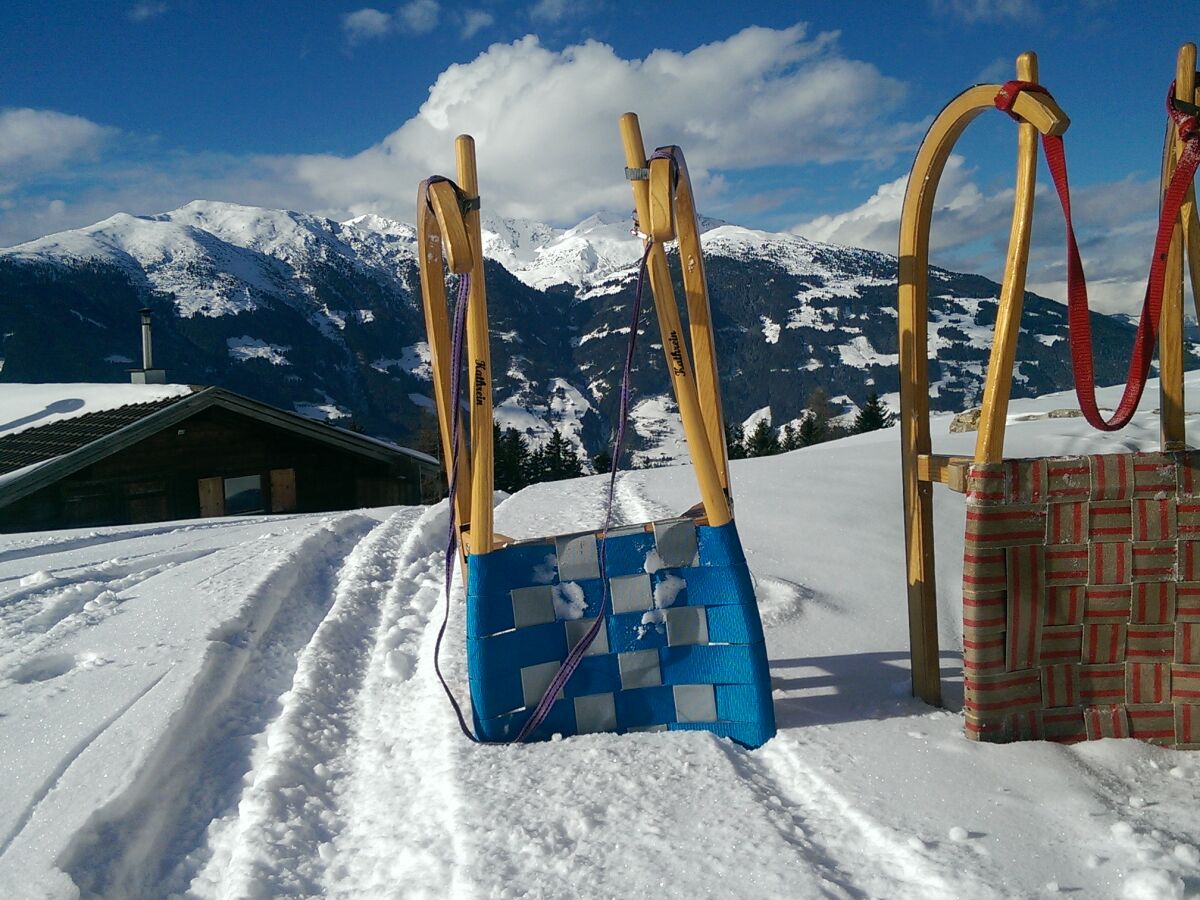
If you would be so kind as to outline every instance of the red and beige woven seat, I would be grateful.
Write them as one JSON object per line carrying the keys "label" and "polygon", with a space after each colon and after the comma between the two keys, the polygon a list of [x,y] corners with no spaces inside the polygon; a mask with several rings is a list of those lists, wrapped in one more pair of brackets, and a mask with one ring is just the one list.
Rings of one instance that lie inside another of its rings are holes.
{"label": "red and beige woven seat", "polygon": [[[1018,82],[973,87],[950,104],[934,122],[917,157],[905,200],[901,234],[900,321],[901,411],[909,600],[914,692],[930,703],[940,703],[932,517],[932,484],[942,483],[967,494],[963,576],[964,719],[968,737],[991,741],[1042,739],[1069,742],[1107,737],[1132,737],[1181,748],[1200,747],[1200,452],[1187,449],[1184,441],[1182,312],[1184,256],[1190,257],[1193,288],[1200,304],[1200,239],[1192,181],[1200,148],[1195,122],[1196,48],[1188,43],[1179,54],[1163,180],[1163,214],[1128,386],[1115,415],[1106,423],[1096,408],[1083,274],[1073,236],[1061,138],[1069,120],[1036,82],[1036,59],[1029,53],[1018,59]],[[974,459],[933,455],[929,435],[926,284],[933,195],[949,152],[968,122],[994,103],[1019,120],[1018,174],[1012,227]],[[1003,459],[1003,440],[1025,280],[1039,132],[1067,219],[1072,356],[1081,408],[1088,421],[1107,431],[1122,427],[1137,409],[1157,334],[1160,360],[1163,447],[1162,451],[1032,459]]]}

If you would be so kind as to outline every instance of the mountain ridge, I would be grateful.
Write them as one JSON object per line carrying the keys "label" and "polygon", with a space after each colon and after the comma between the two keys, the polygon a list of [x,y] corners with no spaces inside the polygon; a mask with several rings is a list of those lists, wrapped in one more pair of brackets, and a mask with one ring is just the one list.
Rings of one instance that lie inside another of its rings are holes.
{"label": "mountain ridge", "polygon": [[[156,311],[156,360],[175,376],[229,387],[307,414],[339,416],[391,440],[409,440],[432,405],[412,225],[369,214],[340,222],[312,214],[197,200],[169,212],[142,217],[125,214],[0,250],[0,380],[120,380],[138,354],[134,310],[146,304]],[[895,406],[898,387],[894,256],[706,219],[701,226],[727,414],[732,422],[768,412],[777,425],[798,417],[809,392],[820,386],[847,413],[873,391]],[[570,228],[484,216],[484,243],[492,328],[497,418],[539,444],[557,427],[581,450],[594,455],[610,437],[640,243],[627,217],[599,212]],[[931,268],[931,407],[952,412],[975,403],[981,390],[999,286],[979,276]],[[1013,388],[1017,397],[1068,387],[1065,307],[1029,293]],[[683,443],[673,423],[665,370],[650,327],[634,373],[633,440],[636,460],[645,464],[678,458]],[[1116,381],[1132,328],[1123,320],[1093,314],[1099,379]],[[39,355],[36,340],[51,327],[64,344]]]}

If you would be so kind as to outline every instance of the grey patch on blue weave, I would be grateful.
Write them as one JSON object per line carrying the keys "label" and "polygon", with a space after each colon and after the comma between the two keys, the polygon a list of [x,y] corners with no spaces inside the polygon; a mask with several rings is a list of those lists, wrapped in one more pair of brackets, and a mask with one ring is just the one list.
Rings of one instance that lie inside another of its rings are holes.
{"label": "grey patch on blue weave", "polygon": [[614,613],[624,613],[651,609],[653,605],[653,597],[650,577],[646,572],[633,575],[614,577],[609,580],[611,602]]}
{"label": "grey patch on blue weave", "polygon": [[[594,617],[564,621],[568,648],[568,652],[578,644],[590,629],[596,620]],[[609,647],[606,628],[602,626],[585,652],[584,656],[600,655],[609,653]]]}
{"label": "grey patch on blue weave", "polygon": [[581,535],[556,537],[556,546],[558,566],[558,576],[560,581],[574,581],[596,579],[600,577],[596,536],[593,532]]}
{"label": "grey patch on blue weave", "polygon": [[613,538],[624,537],[644,534],[646,530],[644,525],[628,525],[611,528],[605,533],[606,537]]}
{"label": "grey patch on blue weave", "polygon": [[662,685],[659,657],[657,649],[648,650],[619,653],[618,658],[622,689],[625,690]]}
{"label": "grey patch on blue weave", "polygon": [[553,587],[549,585],[538,585],[536,586],[515,589],[510,592],[513,611],[514,627],[521,628],[552,622],[556,619],[553,601]]}
{"label": "grey patch on blue weave", "polygon": [[707,619],[707,609],[703,607],[680,607],[665,610],[666,627],[668,646],[680,646],[705,644],[709,642]]}
{"label": "grey patch on blue weave", "polygon": [[691,519],[675,519],[654,523],[654,530],[656,549],[663,566],[673,568],[698,566],[698,545],[695,524]]}
{"label": "grey patch on blue weave", "polygon": [[[546,663],[523,667],[520,671],[524,703],[526,707],[535,706],[540,702],[561,667],[561,661],[552,661]],[[561,699],[563,695],[561,689],[555,700]]]}
{"label": "grey patch on blue weave", "polygon": [[574,701],[577,734],[582,734],[614,731],[617,726],[614,698],[612,692],[575,697]]}
{"label": "grey patch on blue weave", "polygon": [[714,689],[712,685],[674,685],[673,691],[677,722],[683,723],[692,722],[717,722],[717,714]]}
{"label": "grey patch on blue weave", "polygon": [[655,725],[631,727],[626,729],[626,733],[650,733],[665,732],[669,730],[667,724],[655,724]]}

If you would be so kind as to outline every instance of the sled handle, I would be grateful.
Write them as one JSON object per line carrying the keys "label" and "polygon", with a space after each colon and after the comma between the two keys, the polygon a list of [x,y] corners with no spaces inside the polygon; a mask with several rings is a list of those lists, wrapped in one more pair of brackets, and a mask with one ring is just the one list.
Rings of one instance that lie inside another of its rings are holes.
{"label": "sled handle", "polygon": [[[952,100],[934,120],[921,144],[908,181],[902,211],[899,245],[898,295],[901,441],[910,642],[914,694],[929,704],[940,705],[941,695],[933,538],[932,489],[934,476],[952,478],[952,462],[932,455],[929,426],[928,379],[928,277],[930,229],[936,189],[955,143],[969,124],[983,112],[993,109],[1001,84],[988,84],[971,87]],[[1012,105],[1011,112],[1022,120],[1019,136],[1018,184],[1010,240],[985,393],[1003,397],[1001,414],[988,416],[986,400],[977,453],[1000,453],[1017,341],[1032,212],[1037,133],[1063,134],[1070,121],[1048,95],[1022,91]],[[1037,81],[1037,61],[1034,53],[1023,53],[1017,60],[1018,80]]]}
{"label": "sled handle", "polygon": [[[1200,239],[1191,227],[1195,214],[1195,185],[1189,188],[1175,225],[1168,252],[1159,327],[1160,433],[1163,450],[1182,449],[1186,444],[1184,421],[1184,357],[1182,328],[1183,314],[1183,256],[1187,247],[1194,294],[1200,283],[1200,262],[1197,258],[1195,241]],[[1177,53],[1174,98],[1191,104],[1196,100],[1196,79],[1197,48],[1195,44],[1185,43]],[[1165,196],[1184,148],[1177,126],[1172,122],[1166,131],[1161,176],[1161,194]],[[1196,294],[1196,301],[1200,309],[1200,294]]]}
{"label": "sled handle", "polygon": [[[682,335],[682,326],[663,243],[655,240],[650,248],[647,266],[666,362],[698,484],[708,523],[713,526],[722,526],[732,520],[729,497],[724,490],[707,433],[688,347]],[[647,160],[637,115],[630,112],[620,116],[619,124],[628,169],[639,170],[647,169]],[[634,178],[631,182],[638,222],[647,228],[651,227],[650,186],[648,179]]]}
{"label": "sled handle", "polygon": [[[462,193],[454,183],[438,176],[421,182],[418,190],[416,219],[418,256],[422,305],[430,352],[435,404],[447,483],[455,483],[451,437],[452,416],[461,416],[457,398],[451,397],[451,367],[452,353],[443,267],[443,253],[449,261],[450,270],[462,276],[473,270],[474,258],[462,212]],[[456,519],[463,529],[471,523],[471,492],[458,489],[454,498]],[[471,484],[471,463],[467,454],[459,452],[457,468],[457,485]]]}
{"label": "sled handle", "polygon": [[688,312],[689,328],[699,402],[710,449],[722,488],[732,500],[725,428],[709,296],[698,218],[690,176],[682,149],[674,145],[657,148],[649,163],[650,235],[658,245],[674,239],[678,240],[683,285]]}
{"label": "sled handle", "polygon": [[[1021,92],[1013,106],[1014,115],[1019,116],[1017,162],[1013,209],[1007,253],[997,310],[997,317],[981,403],[981,414],[974,457],[977,462],[994,462],[1001,459],[1023,306],[1035,194],[1039,133],[1062,134],[1070,121],[1048,94]],[[1017,57],[1016,72],[1018,81],[1037,83],[1038,78],[1037,55],[1026,52]],[[1021,114],[1022,107],[1029,115],[1043,119],[1041,127]],[[1021,98],[1029,98],[1035,102],[1022,106],[1019,102]]]}
{"label": "sled handle", "polygon": [[[467,360],[467,381],[470,400],[471,509],[475,515],[468,533],[463,531],[468,553],[475,555],[485,554],[494,550],[493,505],[494,466],[492,373],[479,206],[478,201],[466,204],[463,218],[472,255],[466,328]],[[462,133],[455,140],[458,183],[469,199],[475,201],[478,197],[478,180],[474,138]]]}

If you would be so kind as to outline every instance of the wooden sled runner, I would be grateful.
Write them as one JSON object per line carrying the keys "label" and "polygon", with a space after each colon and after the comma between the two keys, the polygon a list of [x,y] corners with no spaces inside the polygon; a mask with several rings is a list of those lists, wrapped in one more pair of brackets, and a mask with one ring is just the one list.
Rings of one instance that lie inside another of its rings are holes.
{"label": "wooden sled runner", "polygon": [[[451,490],[467,585],[467,654],[474,729],[458,713],[464,732],[475,741],[510,742],[603,731],[705,730],[755,748],[774,735],[775,728],[764,641],[752,584],[732,518],[722,420],[702,260],[686,167],[678,148],[663,149],[647,164],[634,115],[620,122],[641,223],[652,223],[646,258],[669,369],[703,500],[685,515],[675,519],[518,541],[494,534],[492,504],[492,392],[473,142],[465,136],[458,138],[458,185],[442,177],[423,181],[418,196],[418,234],[422,288],[443,453],[450,483],[470,490]],[[695,372],[673,295],[663,242],[678,231],[683,250],[692,346],[700,362]],[[471,447],[468,454],[454,452],[461,419],[455,382],[464,369],[468,387]],[[466,337],[455,341],[446,307],[443,261],[460,280],[454,328]],[[636,340],[640,287],[630,331],[629,360]],[[628,402],[628,362],[621,388],[622,414]],[[619,463],[623,414],[612,462]]]}
{"label": "wooden sled runner", "polygon": [[[1195,165],[1194,122],[1196,49],[1189,43],[1180,52],[1163,169],[1164,210],[1147,292],[1147,309],[1153,311],[1161,297],[1161,316],[1147,312],[1135,343],[1135,362],[1144,354],[1143,384],[1157,330],[1161,377],[1162,451],[1023,460],[1003,459],[1003,442],[1027,266],[1039,135],[1051,137],[1044,143],[1060,197],[1065,199],[1065,158],[1053,142],[1070,122],[1037,82],[1036,58],[1028,53],[1018,58],[1016,98],[1003,96],[1015,83],[972,87],[949,104],[933,123],[913,165],[901,218],[899,295],[902,457],[913,692],[929,703],[940,704],[932,505],[934,484],[944,484],[968,496],[963,588],[965,712],[967,736],[988,741],[1043,739],[1067,742],[1111,736],[1135,737],[1178,747],[1200,746],[1200,452],[1185,449],[1183,422],[1183,257],[1189,260],[1193,290],[1200,301],[1200,240],[1193,187],[1177,177],[1176,166]],[[1004,100],[1019,123],[1017,180],[1011,231],[974,457],[958,459],[932,453],[929,431],[926,284],[933,194],[953,144],[972,118]],[[1093,402],[1090,345],[1085,357],[1073,346],[1077,389],[1088,421],[1100,418]],[[1121,426],[1136,407],[1141,390],[1133,378],[1113,420],[1093,422],[1108,431]],[[1072,302],[1072,332],[1087,329],[1086,294],[1080,319],[1075,291],[1083,290],[1082,268],[1068,278]],[[1069,263],[1077,260],[1067,198],[1062,201],[1068,215]]]}

